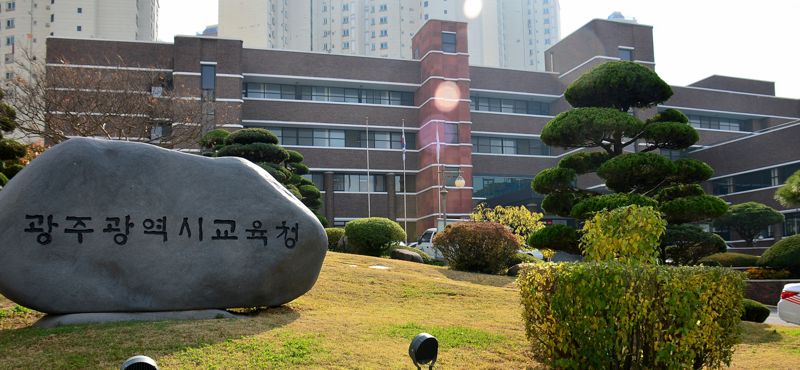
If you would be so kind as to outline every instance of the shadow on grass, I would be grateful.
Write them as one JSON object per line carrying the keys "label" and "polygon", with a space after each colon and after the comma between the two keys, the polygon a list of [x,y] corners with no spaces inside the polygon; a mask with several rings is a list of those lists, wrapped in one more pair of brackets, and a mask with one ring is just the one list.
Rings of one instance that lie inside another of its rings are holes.
{"label": "shadow on grass", "polygon": [[[104,324],[67,325],[53,328],[27,327],[0,331],[0,362],[14,368],[35,368],[41,366],[41,361],[46,359],[53,368],[95,368],[117,366],[130,356],[141,353],[156,358],[239,339],[271,332],[289,324],[300,318],[300,313],[288,304],[278,307],[249,312],[244,315],[238,311],[240,318],[227,319],[159,321],[133,321]],[[36,358],[40,363],[28,363],[26,358]],[[47,348],[45,356],[41,352],[41,348]]]}
{"label": "shadow on grass", "polygon": [[766,324],[747,322],[741,322],[742,333],[741,334],[742,344],[761,344],[781,341],[782,335],[773,327]]}
{"label": "shadow on grass", "polygon": [[506,287],[511,288],[516,278],[507,276],[476,273],[458,271],[447,269],[438,269],[437,271],[439,272],[449,279],[458,281],[467,282],[475,284],[496,287]]}

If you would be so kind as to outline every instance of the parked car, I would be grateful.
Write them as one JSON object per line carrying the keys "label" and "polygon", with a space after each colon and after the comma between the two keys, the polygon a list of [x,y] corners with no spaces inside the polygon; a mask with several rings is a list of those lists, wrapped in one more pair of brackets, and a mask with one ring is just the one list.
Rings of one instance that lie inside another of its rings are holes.
{"label": "parked car", "polygon": [[432,240],[437,232],[437,228],[429,228],[420,236],[417,242],[416,247],[429,255],[433,258],[439,261],[443,261],[444,259],[443,255],[437,249],[433,247]]}
{"label": "parked car", "polygon": [[781,299],[777,305],[778,315],[781,320],[791,323],[800,325],[800,283],[792,283],[784,285],[781,295]]}

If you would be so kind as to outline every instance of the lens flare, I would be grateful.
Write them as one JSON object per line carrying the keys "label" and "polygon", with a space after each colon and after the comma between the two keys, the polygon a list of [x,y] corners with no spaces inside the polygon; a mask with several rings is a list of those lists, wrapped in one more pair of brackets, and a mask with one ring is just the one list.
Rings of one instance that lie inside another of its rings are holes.
{"label": "lens flare", "polygon": [[478,17],[482,11],[483,5],[483,0],[466,0],[463,6],[463,10],[464,16],[468,19],[474,19]]}
{"label": "lens flare", "polygon": [[435,98],[435,105],[438,110],[445,112],[453,111],[458,105],[461,95],[460,90],[457,84],[451,81],[444,81],[437,86],[434,96]]}

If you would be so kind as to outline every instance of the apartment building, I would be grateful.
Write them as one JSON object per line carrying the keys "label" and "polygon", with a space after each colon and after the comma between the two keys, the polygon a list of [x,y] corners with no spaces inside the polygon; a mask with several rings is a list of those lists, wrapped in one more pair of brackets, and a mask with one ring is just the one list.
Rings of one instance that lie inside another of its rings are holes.
{"label": "apartment building", "polygon": [[412,39],[421,26],[429,19],[434,19],[467,22],[470,42],[470,64],[528,70],[544,70],[543,52],[560,38],[560,21],[558,0],[453,0],[449,1],[391,0],[219,0],[219,36],[227,38],[241,39],[247,48],[268,48],[405,59],[413,59]]}
{"label": "apartment building", "polygon": [[[122,40],[155,41],[157,33],[158,0],[16,0],[0,2],[0,47],[3,53],[2,66],[3,77],[11,79],[17,71],[17,63],[26,61],[33,58],[44,58],[46,39],[51,36],[75,38]],[[31,58],[25,57],[30,52]]]}
{"label": "apartment building", "polygon": [[[367,216],[383,216],[400,221],[413,236],[445,219],[454,221],[466,216],[479,201],[494,205],[523,205],[539,211],[542,197],[531,190],[530,182],[540,170],[553,166],[566,155],[575,151],[545,146],[540,139],[541,129],[557,114],[570,108],[564,97],[565,88],[581,74],[604,62],[623,59],[655,67],[652,26],[595,19],[546,50],[546,71],[525,71],[471,65],[468,23],[428,20],[410,41],[414,59],[377,58],[324,53],[245,48],[240,40],[199,37],[175,37],[174,44],[150,43],[127,43],[123,49],[118,42],[56,38],[48,39],[48,63],[69,60],[74,68],[109,68],[98,63],[96,56],[123,52],[122,59],[141,70],[152,69],[169,74],[178,95],[198,100],[203,96],[214,96],[216,109],[230,111],[235,119],[215,122],[218,127],[263,127],[277,134],[283,146],[302,152],[311,170],[310,177],[324,193],[324,215],[336,225]],[[663,109],[676,108],[686,113],[702,138],[691,151],[661,153],[672,158],[687,156],[704,160],[717,170],[715,176],[707,185],[707,191],[733,203],[755,200],[777,208],[786,215],[787,223],[771,227],[750,253],[759,253],[776,239],[799,232],[800,209],[784,209],[771,198],[775,189],[800,163],[800,100],[775,97],[774,83],[720,76],[713,76],[688,86],[673,86],[674,97],[659,106],[633,113],[646,118]],[[580,177],[579,186],[602,186],[595,177]],[[736,236],[719,229],[733,248],[741,245]],[[214,81],[212,95],[202,92],[202,79]],[[462,187],[456,180],[460,175],[466,181]],[[548,216],[553,223],[567,221]]]}

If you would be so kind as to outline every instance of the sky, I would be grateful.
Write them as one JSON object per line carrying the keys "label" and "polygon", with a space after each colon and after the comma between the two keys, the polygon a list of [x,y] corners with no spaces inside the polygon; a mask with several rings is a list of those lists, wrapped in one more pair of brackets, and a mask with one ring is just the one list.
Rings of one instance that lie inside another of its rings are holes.
{"label": "sky", "polygon": [[[800,12],[800,0],[560,0],[561,12],[561,37],[565,37],[595,17],[604,19],[614,11],[619,11],[629,18],[634,17],[639,23],[653,26],[656,70],[668,84],[684,86],[714,74],[776,82],[776,96],[800,99],[800,40],[800,29],[796,25]],[[202,31],[207,25],[217,24],[218,0],[160,0],[159,23],[159,40],[170,42],[175,34],[192,35]]]}

